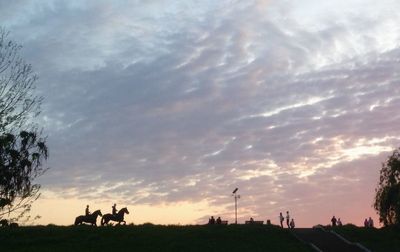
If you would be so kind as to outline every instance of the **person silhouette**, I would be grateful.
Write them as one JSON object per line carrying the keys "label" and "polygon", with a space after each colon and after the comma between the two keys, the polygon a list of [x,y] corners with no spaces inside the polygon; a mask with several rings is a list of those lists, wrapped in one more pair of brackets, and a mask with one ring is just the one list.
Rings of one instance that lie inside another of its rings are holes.
{"label": "person silhouette", "polygon": [[116,204],[114,202],[114,205],[112,207],[112,215],[114,216],[118,215],[117,214]]}
{"label": "person silhouette", "polygon": [[342,226],[342,223],[340,218],[338,218],[337,223],[338,226]]}
{"label": "person silhouette", "polygon": [[281,227],[282,228],[283,228],[283,224],[284,218],[282,212],[280,212],[279,219]]}
{"label": "person silhouette", "polygon": [[368,227],[374,227],[373,219],[370,217],[369,216],[368,223]]}
{"label": "person silhouette", "polygon": [[217,224],[221,224],[222,222],[221,218],[219,216],[216,221]]}
{"label": "person silhouette", "polygon": [[335,227],[337,222],[337,220],[334,215],[331,220],[332,224],[332,227]]}
{"label": "person silhouette", "polygon": [[211,218],[209,220],[209,224],[215,224],[215,220],[213,216],[211,216]]}
{"label": "person silhouette", "polygon": [[286,223],[288,228],[290,228],[290,224],[289,221],[290,223],[290,218],[289,211],[287,211],[286,218]]}
{"label": "person silhouette", "polygon": [[364,221],[364,227],[368,227],[369,225],[369,223],[367,217]]}
{"label": "person silhouette", "polygon": [[293,229],[295,228],[295,223],[293,217],[290,222],[290,228]]}
{"label": "person silhouette", "polygon": [[89,206],[88,204],[85,210],[85,216],[89,216],[90,215]]}

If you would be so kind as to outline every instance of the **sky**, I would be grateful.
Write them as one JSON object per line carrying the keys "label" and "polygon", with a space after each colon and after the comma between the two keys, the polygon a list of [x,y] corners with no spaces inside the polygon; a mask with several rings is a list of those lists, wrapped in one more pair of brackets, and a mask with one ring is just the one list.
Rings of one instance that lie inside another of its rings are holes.
{"label": "sky", "polygon": [[252,218],[277,224],[279,212],[290,211],[298,226],[309,227],[318,224],[328,224],[333,215],[341,218],[342,222],[362,225],[365,218],[371,216],[379,222],[372,205],[382,163],[392,151],[400,146],[400,87],[400,2],[396,0],[342,0],[328,1],[306,0],[268,0],[174,1],[150,0],[114,1],[52,0],[34,1],[18,0],[12,1],[0,0],[0,25],[10,31],[10,38],[23,45],[21,54],[38,75],[37,92],[45,98],[38,121],[48,138],[50,157],[46,165],[50,168],[37,182],[42,185],[42,196],[33,206],[32,213],[40,215],[39,224],[71,225],[77,215],[83,214],[86,206],[108,213],[115,202],[118,208],[127,206],[130,212],[126,219],[128,223],[185,224],[204,224],[212,214],[234,223],[234,200],[231,192],[238,187],[238,222]]}

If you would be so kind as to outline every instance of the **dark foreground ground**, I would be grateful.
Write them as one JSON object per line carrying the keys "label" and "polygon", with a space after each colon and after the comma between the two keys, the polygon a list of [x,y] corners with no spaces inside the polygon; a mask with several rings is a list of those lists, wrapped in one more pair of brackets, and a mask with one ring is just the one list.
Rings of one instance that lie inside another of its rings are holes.
{"label": "dark foreground ground", "polygon": [[[70,251],[74,252],[85,251],[109,251],[113,252],[126,251],[202,251],[210,252],[215,251],[277,251],[281,252],[288,251],[313,251],[309,246],[298,241],[289,230],[273,226],[230,225],[226,226],[171,226],[149,225],[133,226],[99,227],[81,226],[77,227],[71,226],[67,227],[55,226],[41,226],[10,228],[0,228],[0,251],[45,251]],[[350,241],[360,243],[372,251],[383,252],[400,252],[400,228],[392,228],[370,229],[348,225],[332,229]],[[334,242],[322,241],[325,245],[329,244],[329,251],[335,248]],[[318,239],[318,235],[313,235],[312,239]]]}
{"label": "dark foreground ground", "polygon": [[0,228],[0,251],[71,251],[75,252],[82,251],[109,251],[113,252],[122,251],[204,251],[208,252],[215,251],[297,251],[312,251],[309,247],[295,239],[287,229],[283,230],[274,226],[258,226],[240,225],[218,226],[174,226],[141,225],[135,226],[97,227],[82,226],[76,227],[42,226],[11,228]]}
{"label": "dark foreground ground", "polygon": [[346,225],[346,226],[334,228],[333,230],[344,237],[348,240],[352,242],[359,242],[370,250],[374,252],[400,252],[400,227],[392,227],[376,229],[374,228],[363,228],[357,227],[350,225]]}
{"label": "dark foreground ground", "polygon": [[350,244],[346,242],[341,239],[336,235],[329,231],[319,228],[297,228],[292,231],[299,238],[308,243],[311,243],[321,251],[326,252],[365,252],[365,250],[354,244]]}

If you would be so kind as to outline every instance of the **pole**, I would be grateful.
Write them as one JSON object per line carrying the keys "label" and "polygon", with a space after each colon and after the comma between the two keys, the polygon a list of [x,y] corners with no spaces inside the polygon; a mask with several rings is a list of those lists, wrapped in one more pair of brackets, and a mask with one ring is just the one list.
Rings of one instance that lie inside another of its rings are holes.
{"label": "pole", "polygon": [[235,189],[232,193],[234,197],[235,201],[235,224],[237,224],[237,199],[240,198],[240,195],[237,195],[238,188],[235,188]]}
{"label": "pole", "polygon": [[235,196],[235,224],[237,224],[237,197],[236,192],[234,198]]}

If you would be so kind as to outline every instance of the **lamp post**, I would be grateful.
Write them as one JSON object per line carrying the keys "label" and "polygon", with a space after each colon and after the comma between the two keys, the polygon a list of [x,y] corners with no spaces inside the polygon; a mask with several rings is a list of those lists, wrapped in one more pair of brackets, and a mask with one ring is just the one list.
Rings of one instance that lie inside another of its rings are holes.
{"label": "lamp post", "polygon": [[237,199],[241,198],[239,197],[241,196],[237,194],[238,188],[235,188],[235,189],[232,193],[234,197],[235,201],[235,224],[237,224]]}

